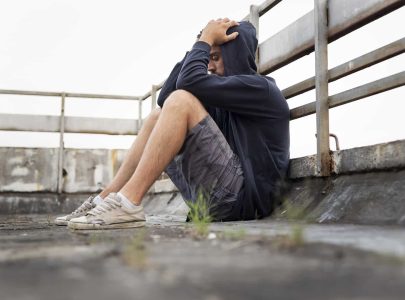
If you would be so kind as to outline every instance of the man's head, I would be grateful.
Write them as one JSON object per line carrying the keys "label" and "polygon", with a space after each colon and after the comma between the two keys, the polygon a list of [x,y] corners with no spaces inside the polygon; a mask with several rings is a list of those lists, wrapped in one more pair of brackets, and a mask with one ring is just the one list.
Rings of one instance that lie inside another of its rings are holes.
{"label": "man's head", "polygon": [[[243,75],[256,74],[257,68],[255,61],[255,56],[257,45],[256,31],[253,25],[248,22],[244,21],[237,23],[226,18],[215,21],[210,21],[197,37],[198,39],[206,42],[211,45],[210,58],[208,66],[208,70],[211,74],[215,74],[219,76]],[[222,31],[224,26],[229,28],[224,32]]]}
{"label": "man's head", "polygon": [[210,58],[208,66],[208,71],[212,74],[214,74],[220,76],[224,76],[224,66],[222,57],[221,48],[220,46],[213,45],[211,48],[210,54]]}

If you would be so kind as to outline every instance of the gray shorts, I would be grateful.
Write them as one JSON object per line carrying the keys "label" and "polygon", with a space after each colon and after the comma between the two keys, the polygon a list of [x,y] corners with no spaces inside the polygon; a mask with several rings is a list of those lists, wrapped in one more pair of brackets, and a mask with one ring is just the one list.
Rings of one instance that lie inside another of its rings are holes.
{"label": "gray shorts", "polygon": [[238,156],[233,152],[219,128],[212,118],[209,115],[190,130],[180,151],[166,169],[167,174],[179,190],[186,203],[197,201],[199,194],[204,196],[209,208],[210,215],[214,221],[225,221],[231,217],[232,210],[238,199],[238,195],[243,185],[244,179],[242,168]]}

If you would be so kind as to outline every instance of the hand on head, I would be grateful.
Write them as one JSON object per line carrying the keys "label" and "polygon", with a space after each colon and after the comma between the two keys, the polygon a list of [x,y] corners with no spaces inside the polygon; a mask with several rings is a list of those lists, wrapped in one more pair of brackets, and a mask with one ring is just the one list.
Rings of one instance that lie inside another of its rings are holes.
{"label": "hand on head", "polygon": [[206,26],[203,30],[199,39],[199,41],[203,41],[207,43],[212,46],[214,45],[218,46],[230,41],[234,39],[238,36],[238,32],[234,32],[229,35],[226,34],[227,30],[231,27],[239,25],[239,23],[235,21],[225,18],[223,19],[211,20]]}

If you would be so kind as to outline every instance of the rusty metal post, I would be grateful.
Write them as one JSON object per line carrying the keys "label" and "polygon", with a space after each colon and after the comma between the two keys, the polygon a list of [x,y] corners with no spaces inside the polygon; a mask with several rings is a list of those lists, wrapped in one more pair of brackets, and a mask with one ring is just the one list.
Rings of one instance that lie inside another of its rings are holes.
{"label": "rusty metal post", "polygon": [[[256,31],[256,36],[259,41],[259,6],[253,5],[250,6],[249,22],[255,27]],[[255,57],[256,66],[260,65],[259,64],[259,46],[256,51],[256,59]]]}
{"label": "rusty metal post", "polygon": [[58,162],[58,170],[57,187],[57,191],[60,195],[61,194],[63,189],[63,175],[64,153],[64,140],[65,118],[65,98],[66,94],[63,92],[61,95],[61,102],[60,123],[60,141],[59,145]]}
{"label": "rusty metal post", "polygon": [[152,111],[156,108],[157,104],[157,94],[158,86],[156,85],[152,85],[151,96],[151,111]]}
{"label": "rusty metal post", "polygon": [[314,5],[315,44],[315,76],[316,98],[316,112],[317,134],[317,172],[318,176],[329,176],[331,169],[330,149],[329,138],[329,113],[328,90],[328,0],[315,0]]}

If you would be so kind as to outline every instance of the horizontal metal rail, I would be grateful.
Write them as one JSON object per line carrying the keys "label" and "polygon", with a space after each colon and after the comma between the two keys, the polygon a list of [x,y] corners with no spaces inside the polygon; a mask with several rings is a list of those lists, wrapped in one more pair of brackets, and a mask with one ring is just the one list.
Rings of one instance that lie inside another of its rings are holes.
{"label": "horizontal metal rail", "polygon": [[[104,134],[127,135],[133,135],[138,133],[139,127],[137,120],[127,119],[97,118],[65,116],[65,133],[85,133]],[[396,74],[374,81],[329,97],[329,108],[331,108],[348,103],[405,85],[405,72],[401,72]],[[55,132],[60,132],[60,116],[54,116],[32,115],[20,114],[0,114],[0,130],[11,131]],[[315,113],[315,101],[295,108],[290,110],[291,120],[307,116]]]}
{"label": "horizontal metal rail", "polygon": [[[329,96],[329,108],[332,108],[358,100],[380,93],[405,85],[405,71],[399,73],[391,75],[363,85],[357,87],[331,96]],[[316,102],[312,102],[307,104],[300,106],[290,110],[290,120],[296,119],[313,114],[316,110]]]}
{"label": "horizontal metal rail", "polygon": [[[257,6],[259,17],[263,15],[271,9],[282,1],[283,0],[268,0],[258,5]],[[249,14],[242,19],[242,20],[247,21],[250,19],[250,15]]]}
{"label": "horizontal metal rail", "polygon": [[[311,11],[288,26],[259,45],[259,72],[264,75],[276,70],[299,58],[314,51],[314,29],[313,25],[314,15],[314,11]],[[393,11],[405,5],[405,0],[329,0],[328,39],[329,43],[379,18],[384,15]]]}
{"label": "horizontal metal rail", "polygon": [[150,97],[152,94],[152,90],[149,91],[140,98],[141,101],[143,101]]}
{"label": "horizontal metal rail", "polygon": [[[376,64],[401,54],[405,52],[405,37],[396,41],[347,62],[340,65],[329,70],[329,83],[339,79],[359,71]],[[298,95],[306,92],[315,88],[315,77],[312,77],[291,86],[283,90],[282,92],[285,98],[288,99]]]}
{"label": "horizontal metal rail", "polygon": [[32,91],[14,90],[8,90],[0,89],[0,94],[17,95],[43,96],[56,97],[62,97],[63,94],[65,97],[76,98],[101,99],[124,100],[141,100],[139,96],[112,95],[100,94],[77,93],[55,92]]}
{"label": "horizontal metal rail", "polygon": [[259,16],[261,16],[263,15],[271,9],[282,1],[283,0],[268,0],[262,3],[263,4],[258,5],[258,8]]}
{"label": "horizontal metal rail", "polygon": [[[138,133],[138,123],[136,119],[90,118],[92,117],[82,117],[64,116],[64,133],[84,133],[99,134],[122,135],[134,135]],[[60,116],[31,115],[21,114],[0,114],[0,130],[9,131],[49,132],[60,132],[61,129]]]}

